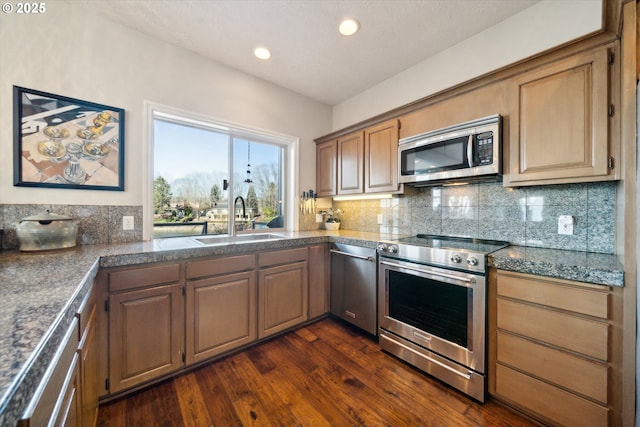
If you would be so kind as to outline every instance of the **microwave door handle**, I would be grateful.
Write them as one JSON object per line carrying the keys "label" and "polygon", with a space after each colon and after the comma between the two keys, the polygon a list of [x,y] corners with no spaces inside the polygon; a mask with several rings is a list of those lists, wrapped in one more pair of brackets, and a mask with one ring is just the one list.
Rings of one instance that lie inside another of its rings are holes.
{"label": "microwave door handle", "polygon": [[467,146],[467,155],[468,167],[471,168],[473,167],[473,134],[470,134]]}

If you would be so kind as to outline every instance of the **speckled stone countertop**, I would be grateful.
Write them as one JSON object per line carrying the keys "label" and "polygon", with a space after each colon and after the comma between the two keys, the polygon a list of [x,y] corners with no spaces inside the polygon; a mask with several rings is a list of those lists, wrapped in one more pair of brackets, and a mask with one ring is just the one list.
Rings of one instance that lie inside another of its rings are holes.
{"label": "speckled stone countertop", "polygon": [[516,246],[511,246],[491,254],[489,258],[489,264],[499,269],[589,283],[613,286],[624,286],[624,269],[619,257],[613,255],[562,250]]}
{"label": "speckled stone countertop", "polygon": [[[161,239],[149,242],[109,245],[85,245],[70,249],[43,253],[21,253],[17,251],[0,252],[0,426],[14,426],[34,393],[44,373],[81,303],[89,291],[100,268],[166,261],[177,261],[193,258],[292,247],[327,242],[336,242],[374,248],[379,240],[387,240],[399,237],[374,233],[342,230],[281,233],[285,239],[206,246],[190,238]],[[614,286],[623,286],[623,269],[617,257],[610,255],[520,247],[510,247],[494,253],[489,261],[497,268]]]}
{"label": "speckled stone countertop", "polygon": [[391,237],[372,233],[348,231],[317,231],[313,232],[280,233],[285,239],[205,246],[190,238],[159,239],[154,241],[126,244],[104,245],[84,245],[60,251],[25,253],[14,251],[0,252],[0,426],[14,426],[27,405],[80,305],[90,290],[99,268],[163,261],[181,260],[193,258],[298,246],[331,241],[374,247],[379,239]]}

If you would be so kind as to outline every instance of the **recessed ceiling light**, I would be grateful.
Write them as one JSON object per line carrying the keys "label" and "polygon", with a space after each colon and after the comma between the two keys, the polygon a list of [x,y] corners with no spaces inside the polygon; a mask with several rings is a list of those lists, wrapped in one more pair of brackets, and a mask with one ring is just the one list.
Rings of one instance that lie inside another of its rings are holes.
{"label": "recessed ceiling light", "polygon": [[346,36],[350,36],[354,34],[358,31],[359,27],[359,23],[356,19],[350,18],[349,18],[342,21],[339,26],[339,30],[341,34]]}
{"label": "recessed ceiling light", "polygon": [[271,55],[270,51],[266,48],[262,47],[259,47],[254,50],[254,54],[257,58],[265,60],[270,58],[272,56]]}

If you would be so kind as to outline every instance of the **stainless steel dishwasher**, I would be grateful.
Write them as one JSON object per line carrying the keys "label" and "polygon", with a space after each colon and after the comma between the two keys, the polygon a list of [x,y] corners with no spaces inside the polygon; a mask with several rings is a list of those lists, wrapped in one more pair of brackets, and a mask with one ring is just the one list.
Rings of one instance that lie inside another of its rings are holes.
{"label": "stainless steel dishwasher", "polygon": [[372,334],[377,336],[377,282],[376,253],[375,249],[337,243],[333,243],[331,249],[331,313],[336,316]]}

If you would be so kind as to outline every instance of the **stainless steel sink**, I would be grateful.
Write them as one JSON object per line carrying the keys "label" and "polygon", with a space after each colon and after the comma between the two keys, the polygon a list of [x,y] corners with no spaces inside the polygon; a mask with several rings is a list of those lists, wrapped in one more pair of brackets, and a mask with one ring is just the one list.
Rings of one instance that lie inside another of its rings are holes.
{"label": "stainless steel sink", "polygon": [[257,233],[255,234],[245,234],[232,236],[228,235],[210,236],[197,238],[193,239],[204,245],[213,245],[235,243],[246,243],[262,241],[283,239],[284,236],[268,233]]}

